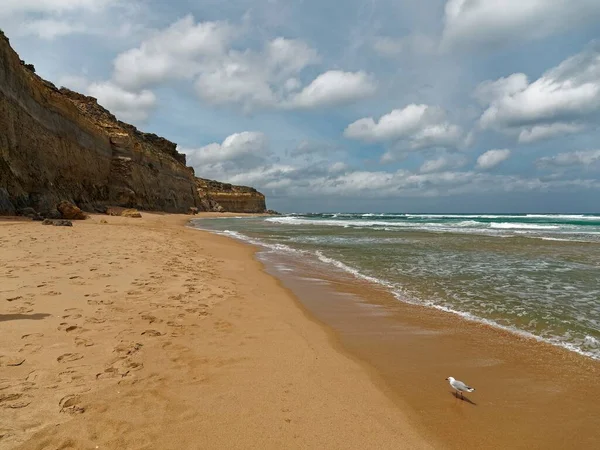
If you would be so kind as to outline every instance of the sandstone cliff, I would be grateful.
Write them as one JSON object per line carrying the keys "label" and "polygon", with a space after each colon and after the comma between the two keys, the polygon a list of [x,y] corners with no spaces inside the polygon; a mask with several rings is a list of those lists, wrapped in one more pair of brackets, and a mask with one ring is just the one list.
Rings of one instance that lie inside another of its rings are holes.
{"label": "sandstone cliff", "polygon": [[196,178],[197,189],[201,200],[202,209],[209,211],[226,211],[250,213],[262,213],[266,212],[265,196],[254,188],[243,186],[238,186],[207,179]]}
{"label": "sandstone cliff", "polygon": [[[185,155],[176,152],[176,144],[153,134],[143,133],[131,125],[119,121],[93,98],[63,88],[59,89],[36,75],[33,66],[24,64],[10,46],[7,38],[0,31],[0,214],[13,214],[28,206],[42,212],[51,211],[62,200],[68,200],[87,210],[100,210],[109,205],[170,212],[187,212],[191,206],[200,210],[219,209],[213,204],[210,209],[206,199],[209,195],[198,188],[193,169],[186,166]],[[229,194],[213,199],[226,211],[264,212],[264,196],[255,192],[251,196],[246,188],[232,189]],[[259,202],[249,197],[262,197],[262,210]]]}

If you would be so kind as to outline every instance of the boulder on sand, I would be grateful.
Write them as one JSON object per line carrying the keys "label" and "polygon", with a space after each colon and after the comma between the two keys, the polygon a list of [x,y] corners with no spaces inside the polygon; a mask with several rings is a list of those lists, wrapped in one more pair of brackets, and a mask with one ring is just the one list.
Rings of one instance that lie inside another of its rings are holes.
{"label": "boulder on sand", "polygon": [[64,226],[68,226],[72,227],[73,226],[71,221],[70,220],[60,219],[61,220],[44,219],[42,223],[43,225]]}
{"label": "boulder on sand", "polygon": [[134,209],[126,209],[122,211],[120,215],[124,217],[137,218],[141,218],[142,216],[140,212],[138,210]]}
{"label": "boulder on sand", "polygon": [[57,209],[61,214],[64,219],[75,220],[86,220],[87,216],[81,209],[71,203],[67,201],[63,201],[57,205]]}

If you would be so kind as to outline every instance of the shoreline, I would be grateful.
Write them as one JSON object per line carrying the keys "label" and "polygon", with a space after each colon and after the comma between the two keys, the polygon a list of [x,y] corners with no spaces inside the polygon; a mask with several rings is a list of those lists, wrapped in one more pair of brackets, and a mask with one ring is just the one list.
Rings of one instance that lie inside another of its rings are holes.
{"label": "shoreline", "polygon": [[[425,435],[430,436],[450,448],[544,448],[591,447],[600,442],[600,433],[593,418],[600,415],[600,407],[591,399],[600,397],[600,387],[597,382],[600,365],[598,361],[552,344],[432,308],[402,302],[382,287],[344,274],[325,273],[290,257],[273,254],[268,258],[261,258],[268,272],[279,278],[296,296],[309,313],[327,327],[331,328],[342,349],[369,367],[376,383],[405,410],[407,405],[414,424]],[[456,401],[444,381],[448,375],[463,379],[477,388],[477,392],[467,396],[471,402]],[[278,265],[286,266],[283,270],[277,270]]]}
{"label": "shoreline", "polygon": [[[341,272],[359,282],[366,282],[372,284],[374,288],[380,288],[391,295],[399,302],[421,308],[432,309],[444,314],[450,314],[462,320],[494,329],[503,332],[509,333],[520,339],[529,339],[543,345],[547,345],[576,354],[589,360],[600,362],[600,356],[582,349],[571,343],[549,339],[515,327],[498,323],[491,319],[475,316],[470,313],[441,306],[432,303],[426,304],[406,298],[398,292],[387,282],[362,273],[355,269],[339,261],[325,257],[318,256],[319,261],[328,266],[332,272]],[[267,252],[272,248],[259,240],[234,232],[227,232],[205,228],[197,228],[188,224],[192,228],[231,238],[238,242],[255,247],[258,254]],[[222,217],[236,218],[244,217],[233,214]],[[205,219],[220,218],[211,215],[199,219]],[[264,215],[252,214],[247,214],[248,217],[259,217]],[[277,273],[272,276],[278,277]],[[528,239],[533,237],[523,237]]]}
{"label": "shoreline", "polygon": [[0,324],[3,338],[0,342],[0,448],[215,448],[261,448],[431,448],[430,442],[415,428],[406,414],[375,383],[363,364],[336,348],[331,332],[308,315],[292,294],[255,259],[253,247],[184,226],[191,217],[143,213],[143,219],[98,216],[67,229],[43,227],[34,222],[0,222],[0,244],[6,257],[0,264],[0,272],[7,281],[0,291]]}

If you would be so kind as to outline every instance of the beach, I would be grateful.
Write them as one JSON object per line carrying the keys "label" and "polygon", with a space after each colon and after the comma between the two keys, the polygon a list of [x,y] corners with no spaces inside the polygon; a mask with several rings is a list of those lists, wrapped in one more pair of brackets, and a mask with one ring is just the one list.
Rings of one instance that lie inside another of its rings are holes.
{"label": "beach", "polygon": [[292,295],[253,258],[255,249],[230,239],[184,227],[190,216],[143,213],[143,219],[99,216],[64,227],[43,226],[33,221],[0,220],[0,336],[0,449],[189,448],[439,448],[433,436],[425,436],[409,410],[386,392],[376,372],[344,350],[336,335],[310,316]]}

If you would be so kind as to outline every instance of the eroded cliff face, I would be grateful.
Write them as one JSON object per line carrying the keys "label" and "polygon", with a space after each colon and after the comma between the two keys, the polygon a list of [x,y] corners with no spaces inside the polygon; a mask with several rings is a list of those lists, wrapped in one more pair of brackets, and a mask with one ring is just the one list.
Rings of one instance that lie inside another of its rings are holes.
{"label": "eroded cliff face", "polygon": [[[26,207],[31,207],[41,212],[51,211],[61,200],[68,200],[87,210],[98,210],[109,205],[170,212],[187,212],[191,206],[203,210],[214,210],[203,190],[201,199],[193,170],[186,166],[185,155],[178,153],[174,143],[153,134],[143,133],[131,125],[119,121],[93,98],[65,89],[61,89],[35,75],[32,66],[24,65],[0,31],[0,214],[13,214]],[[219,190],[214,200],[226,211],[264,212],[264,196],[255,192],[251,195],[244,189]]]}
{"label": "eroded cliff face", "polygon": [[247,213],[262,213],[266,212],[265,196],[254,188],[243,186],[238,186],[207,179],[200,178],[196,178],[197,189],[201,200],[201,209],[207,211],[225,211]]}

